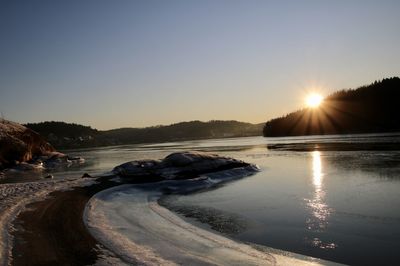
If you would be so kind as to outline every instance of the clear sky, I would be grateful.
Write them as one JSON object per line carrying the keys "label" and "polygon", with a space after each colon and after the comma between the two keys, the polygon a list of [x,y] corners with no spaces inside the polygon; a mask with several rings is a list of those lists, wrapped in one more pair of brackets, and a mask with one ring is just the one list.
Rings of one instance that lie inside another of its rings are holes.
{"label": "clear sky", "polygon": [[210,0],[111,1],[62,1],[54,0],[4,1],[0,1],[0,110],[5,118],[23,123],[50,120],[80,123],[102,129],[122,127],[138,127],[194,120],[231,119],[252,122],[263,122],[302,107],[304,95],[311,90],[317,90],[326,95],[335,90],[360,86],[385,77],[400,76],[400,1],[264,1]]}

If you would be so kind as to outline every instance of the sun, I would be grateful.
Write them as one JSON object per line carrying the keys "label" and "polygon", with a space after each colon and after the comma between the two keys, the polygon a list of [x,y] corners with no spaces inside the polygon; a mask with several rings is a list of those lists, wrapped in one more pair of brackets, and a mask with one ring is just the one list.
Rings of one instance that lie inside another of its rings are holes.
{"label": "sun", "polygon": [[314,93],[310,94],[306,97],[306,105],[311,108],[315,108],[319,107],[323,100],[323,98],[320,94]]}

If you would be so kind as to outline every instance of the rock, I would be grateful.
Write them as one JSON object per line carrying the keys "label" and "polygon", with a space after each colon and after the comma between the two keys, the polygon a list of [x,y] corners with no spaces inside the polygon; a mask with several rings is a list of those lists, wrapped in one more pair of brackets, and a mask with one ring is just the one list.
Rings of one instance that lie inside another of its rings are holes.
{"label": "rock", "polygon": [[15,165],[15,162],[27,162],[31,160],[36,156],[41,156],[55,151],[55,149],[37,133],[17,123],[2,119],[0,119],[0,167],[5,168],[10,166]]}
{"label": "rock", "polygon": [[195,177],[207,173],[225,170],[240,167],[249,166],[250,164],[232,158],[222,157],[217,155],[200,152],[177,152],[169,155],[162,160],[144,160],[127,162],[118,166],[113,169],[113,173],[122,177],[143,177],[147,176],[152,177],[157,177],[161,179],[185,179]]}
{"label": "rock", "polygon": [[79,157],[71,157],[65,154],[58,152],[51,152],[47,154],[42,156],[36,157],[32,160],[43,162],[45,168],[49,168],[66,167],[73,165],[80,164],[84,163],[85,161],[83,158]]}
{"label": "rock", "polygon": [[42,170],[45,168],[52,168],[68,166],[76,164],[81,164],[86,161],[80,157],[71,157],[65,154],[58,152],[46,141],[37,133],[17,123],[9,121],[2,119],[4,120],[0,120],[0,170],[7,168],[18,171]]}
{"label": "rock", "polygon": [[141,176],[152,175],[156,167],[159,167],[161,161],[151,160],[142,160],[138,161],[133,161],[122,164],[121,165],[114,168],[112,172],[115,174],[122,176]]}
{"label": "rock", "polygon": [[19,163],[15,163],[17,164],[11,168],[11,170],[20,171],[40,171],[44,170],[43,163],[39,162],[35,163],[30,163],[23,162]]}
{"label": "rock", "polygon": [[85,162],[85,159],[81,157],[72,157],[68,156],[68,160],[73,163],[81,164]]}
{"label": "rock", "polygon": [[92,178],[92,176],[90,174],[86,173],[84,173],[81,178]]}

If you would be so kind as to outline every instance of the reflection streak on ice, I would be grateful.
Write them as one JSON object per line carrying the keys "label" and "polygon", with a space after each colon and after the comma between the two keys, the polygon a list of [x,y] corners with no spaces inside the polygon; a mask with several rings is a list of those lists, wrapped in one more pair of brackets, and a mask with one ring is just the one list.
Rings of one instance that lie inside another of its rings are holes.
{"label": "reflection streak on ice", "polygon": [[329,206],[325,202],[325,192],[323,186],[323,181],[324,175],[322,170],[321,153],[318,151],[314,151],[312,154],[312,181],[314,189],[313,194],[313,198],[307,201],[307,205],[311,210],[312,217],[307,220],[307,226],[309,230],[318,231],[323,231],[328,224],[328,219],[330,214],[330,210]]}
{"label": "reflection streak on ice", "polygon": [[[314,189],[313,194],[313,198],[307,201],[307,205],[311,210],[311,217],[306,221],[307,227],[310,231],[319,232],[325,231],[328,225],[328,219],[331,213],[331,208],[326,204],[325,199],[325,191],[323,185],[324,178],[324,174],[322,168],[321,151],[313,151],[312,154],[312,182]],[[314,238],[310,241],[307,241],[313,246],[319,247],[322,249],[333,249],[338,246],[334,243],[326,243],[322,241],[318,238]]]}
{"label": "reflection streak on ice", "polygon": [[312,155],[313,159],[313,183],[316,189],[320,191],[323,177],[322,172],[321,155],[319,151],[314,151]]}

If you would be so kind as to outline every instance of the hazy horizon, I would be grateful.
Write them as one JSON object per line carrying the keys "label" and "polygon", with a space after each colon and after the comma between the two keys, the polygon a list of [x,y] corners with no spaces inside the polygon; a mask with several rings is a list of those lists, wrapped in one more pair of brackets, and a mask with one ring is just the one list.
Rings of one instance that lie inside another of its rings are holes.
{"label": "hazy horizon", "polygon": [[4,118],[22,123],[46,121],[62,121],[88,125],[101,130],[125,127],[141,127],[171,124],[184,121],[234,120],[253,123],[260,123],[303,107],[306,92],[317,91],[325,96],[337,90],[362,86],[383,78],[399,76],[400,16],[400,1],[337,1],[333,2],[311,1],[294,2],[288,1],[177,1],[16,1],[0,3],[0,30],[2,37],[0,44],[0,110]]}
{"label": "hazy horizon", "polygon": [[97,128],[89,124],[83,124],[77,123],[73,121],[54,121],[56,120],[51,121],[47,120],[45,121],[41,121],[27,122],[23,124],[29,124],[29,123],[33,124],[45,122],[59,122],[72,123],[81,125],[85,126],[89,126],[94,129],[101,130],[105,130],[103,131],[109,130],[125,128],[145,128],[163,126],[168,126],[181,123],[195,122],[197,121],[201,122],[206,123],[213,121],[225,121],[223,122],[233,121],[246,123],[250,123],[255,125],[259,124],[263,124],[267,121],[265,121],[258,123],[253,123],[245,121],[231,120],[217,120],[214,119],[210,120],[194,120],[180,121],[174,122],[167,124],[156,124],[152,125],[136,126],[127,126],[111,128],[103,129]]}

